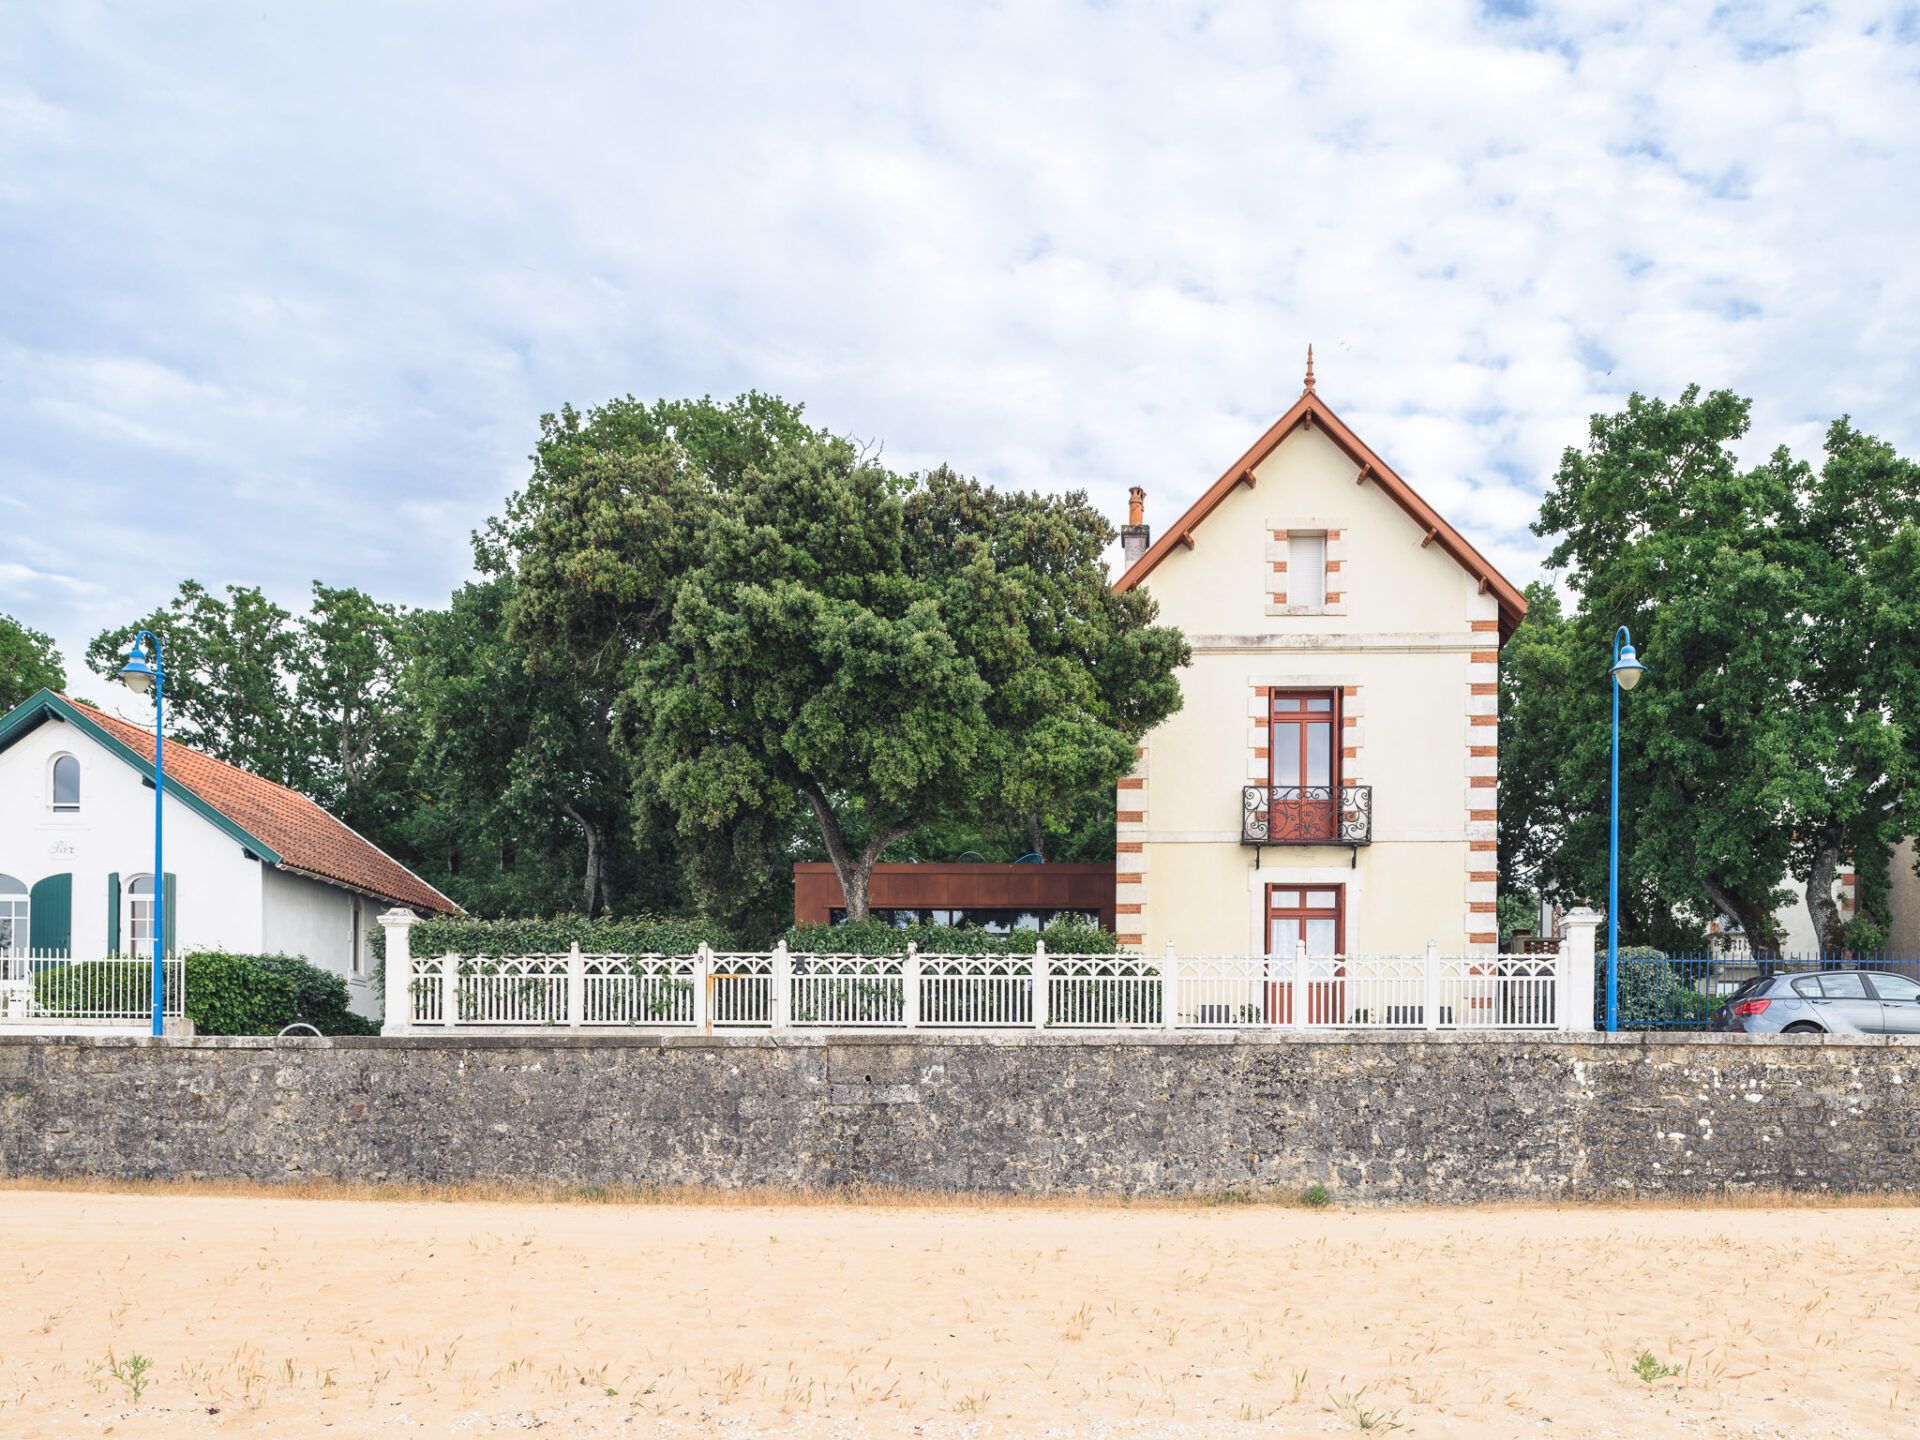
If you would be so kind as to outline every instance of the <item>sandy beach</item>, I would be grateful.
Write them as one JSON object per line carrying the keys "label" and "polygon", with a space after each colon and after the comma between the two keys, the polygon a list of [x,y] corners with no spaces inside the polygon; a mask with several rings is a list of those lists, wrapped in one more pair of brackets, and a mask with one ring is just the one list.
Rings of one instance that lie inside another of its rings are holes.
{"label": "sandy beach", "polygon": [[0,1435],[35,1436],[483,1434],[543,1428],[560,1435],[1052,1436],[1391,1433],[1409,1436],[1849,1436],[1913,1434],[1920,1395],[1920,1209],[1595,1208],[1371,1212],[1270,1207],[416,1202],[4,1189],[0,1202]]}

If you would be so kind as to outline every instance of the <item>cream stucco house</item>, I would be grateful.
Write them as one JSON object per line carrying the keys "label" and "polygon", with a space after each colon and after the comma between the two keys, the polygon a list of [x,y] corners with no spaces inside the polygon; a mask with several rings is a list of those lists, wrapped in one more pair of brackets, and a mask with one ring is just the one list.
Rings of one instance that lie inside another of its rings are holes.
{"label": "cream stucco house", "polygon": [[1138,507],[1122,535],[1128,563],[1117,587],[1145,587],[1194,648],[1181,711],[1148,735],[1118,793],[1117,927],[1126,943],[1156,953],[1172,942],[1183,954],[1290,954],[1301,940],[1312,954],[1417,954],[1433,941],[1448,955],[1496,949],[1496,652],[1526,611],[1524,596],[1333,413],[1315,392],[1310,358],[1302,397],[1152,544]]}

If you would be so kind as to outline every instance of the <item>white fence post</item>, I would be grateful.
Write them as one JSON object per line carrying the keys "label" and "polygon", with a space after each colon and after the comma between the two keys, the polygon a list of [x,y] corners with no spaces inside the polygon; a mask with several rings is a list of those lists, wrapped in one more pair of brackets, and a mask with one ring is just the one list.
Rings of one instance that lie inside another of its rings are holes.
{"label": "white fence post", "polygon": [[458,982],[459,956],[448,954],[441,957],[442,1023],[452,1029],[458,1021]]}
{"label": "white fence post", "polygon": [[791,992],[791,955],[786,941],[783,937],[776,945],[773,956],[773,993],[770,999],[770,1024],[775,1031],[786,1031],[790,1026]]}
{"label": "white fence post", "polygon": [[1424,976],[1423,1029],[1434,1032],[1440,1028],[1439,1013],[1439,1001],[1441,989],[1439,973],[1440,960],[1437,942],[1430,940],[1426,946]]}
{"label": "white fence post", "polygon": [[412,962],[409,931],[419,919],[411,910],[397,906],[377,917],[385,936],[383,1035],[401,1035],[409,1033],[413,1019],[412,982]]}
{"label": "white fence post", "polygon": [[703,941],[698,946],[695,965],[693,1022],[695,1029],[710,1034],[712,1027],[711,1005],[713,976],[712,953],[708,944]]}
{"label": "white fence post", "polygon": [[1555,978],[1558,991],[1556,1013],[1560,1020],[1560,1029],[1571,1032],[1590,1033],[1595,1029],[1596,931],[1602,917],[1596,912],[1583,906],[1565,916],[1562,923],[1564,934],[1558,953]]}
{"label": "white fence post", "polygon": [[1033,991],[1032,1012],[1035,1029],[1046,1029],[1048,1022],[1049,999],[1048,990],[1048,959],[1044,940],[1037,940],[1031,968]]}
{"label": "white fence post", "polygon": [[1307,1027],[1310,990],[1308,974],[1308,953],[1303,939],[1296,940],[1292,981],[1292,1019],[1294,1028],[1301,1029]]}
{"label": "white fence post", "polygon": [[903,1003],[903,1021],[906,1028],[917,1029],[921,1023],[921,964],[916,944],[910,942],[902,965]]}
{"label": "white fence post", "polygon": [[1170,1029],[1175,1028],[1178,1022],[1178,991],[1177,978],[1178,958],[1175,943],[1170,940],[1166,946],[1161,968],[1163,1025]]}
{"label": "white fence post", "polygon": [[567,961],[566,988],[566,1023],[571,1027],[579,1028],[583,1023],[585,1006],[585,973],[583,956],[577,941],[571,945]]}

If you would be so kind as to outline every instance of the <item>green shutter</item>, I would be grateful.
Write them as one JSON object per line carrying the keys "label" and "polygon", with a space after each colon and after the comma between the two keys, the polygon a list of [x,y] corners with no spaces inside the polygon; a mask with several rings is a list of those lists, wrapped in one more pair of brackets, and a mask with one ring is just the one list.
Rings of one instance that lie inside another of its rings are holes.
{"label": "green shutter", "polygon": [[111,956],[117,956],[120,952],[121,888],[119,872],[111,872],[107,878],[107,919],[106,934],[107,938],[106,953]]}
{"label": "green shutter", "polygon": [[46,877],[31,887],[30,895],[30,949],[34,954],[68,956],[71,948],[72,873],[64,873]]}
{"label": "green shutter", "polygon": [[177,921],[177,878],[175,873],[167,872],[164,876],[162,891],[163,907],[162,927],[163,933],[163,949],[165,954],[172,955],[176,949]]}

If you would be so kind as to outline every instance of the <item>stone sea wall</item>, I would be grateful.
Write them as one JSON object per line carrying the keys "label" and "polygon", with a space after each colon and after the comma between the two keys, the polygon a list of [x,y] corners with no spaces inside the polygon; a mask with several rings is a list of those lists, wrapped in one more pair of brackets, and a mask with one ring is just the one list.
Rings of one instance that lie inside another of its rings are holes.
{"label": "stone sea wall", "polygon": [[749,1186],[1147,1195],[1293,1193],[1316,1181],[1348,1204],[1554,1199],[1620,1193],[1685,1195],[1753,1187],[1814,1191],[1920,1187],[1920,1042],[1903,1038],[1505,1035],[720,1037],[546,1034],[313,1040],[0,1038],[0,1176]]}

